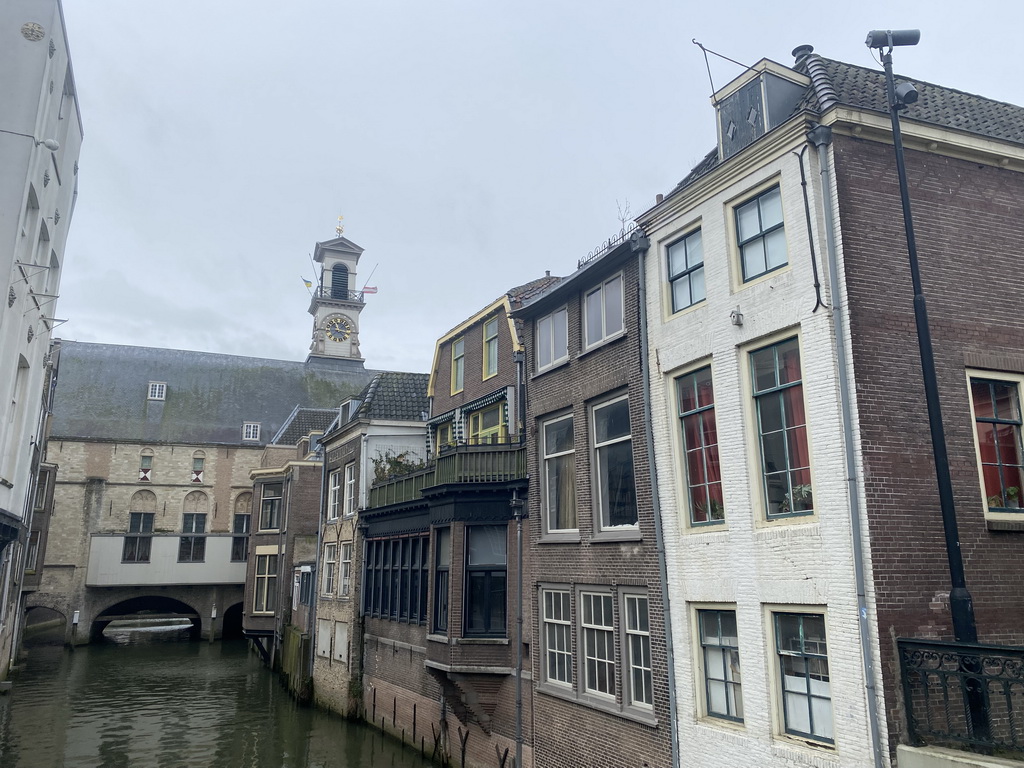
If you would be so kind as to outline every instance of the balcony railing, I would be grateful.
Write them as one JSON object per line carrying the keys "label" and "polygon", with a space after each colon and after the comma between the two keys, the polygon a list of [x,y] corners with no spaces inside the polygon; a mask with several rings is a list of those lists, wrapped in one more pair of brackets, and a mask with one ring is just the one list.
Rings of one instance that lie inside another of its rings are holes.
{"label": "balcony railing", "polygon": [[904,701],[910,740],[913,745],[941,746],[1017,758],[1024,757],[1024,648],[935,641],[924,641],[900,639],[898,643]]}
{"label": "balcony railing", "polygon": [[312,294],[313,298],[320,299],[333,299],[339,301],[344,301],[360,303],[364,303],[364,291],[333,290],[329,287],[318,287],[313,289]]}
{"label": "balcony railing", "polygon": [[438,457],[425,468],[372,485],[369,491],[368,506],[371,509],[420,499],[422,490],[438,484],[507,482],[527,477],[525,447],[519,440],[470,445],[462,444],[445,448]]}

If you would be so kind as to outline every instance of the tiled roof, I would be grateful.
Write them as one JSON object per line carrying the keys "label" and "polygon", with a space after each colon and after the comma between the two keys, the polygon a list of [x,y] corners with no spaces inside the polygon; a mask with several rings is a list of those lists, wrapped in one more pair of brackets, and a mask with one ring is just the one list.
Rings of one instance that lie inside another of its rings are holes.
{"label": "tiled roof", "polygon": [[562,279],[556,276],[551,276],[549,272],[543,277],[514,288],[507,292],[513,309],[527,303],[534,297],[544,292],[553,285],[559,282]]}
{"label": "tiled roof", "polygon": [[429,410],[429,403],[427,395],[428,374],[397,372],[379,372],[358,397],[362,401],[353,418],[420,421],[425,420]]}
{"label": "tiled roof", "polygon": [[[194,444],[240,444],[243,422],[259,422],[262,444],[274,436],[297,406],[320,408],[334,408],[362,389],[374,374],[355,361],[313,358],[307,363],[165,349],[60,341],[58,379],[55,387],[52,437]],[[166,400],[147,400],[149,382],[166,383]]]}
{"label": "tiled roof", "polygon": [[314,432],[324,433],[339,415],[339,408],[328,409],[306,408],[297,406],[273,439],[272,443],[276,445],[296,445],[305,437]]}
{"label": "tiled roof", "polygon": [[[918,89],[919,100],[901,112],[901,118],[972,133],[991,138],[1024,144],[1024,108],[896,74],[897,81],[909,81]],[[820,113],[837,104],[888,114],[884,72],[829,59],[811,53],[800,59],[795,69],[808,75],[812,81],[793,113],[807,112]],[[685,188],[718,166],[719,162],[717,146],[679,182],[674,191]]]}

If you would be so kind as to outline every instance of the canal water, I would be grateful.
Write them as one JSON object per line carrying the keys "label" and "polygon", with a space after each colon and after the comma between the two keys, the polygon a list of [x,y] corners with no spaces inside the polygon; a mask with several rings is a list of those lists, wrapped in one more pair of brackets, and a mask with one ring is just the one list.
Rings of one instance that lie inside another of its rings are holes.
{"label": "canal water", "polygon": [[174,766],[233,768],[425,768],[431,764],[417,753],[369,728],[312,708],[298,706],[242,640],[211,643],[188,639],[188,632],[152,629],[108,631],[104,642],[68,651],[58,645],[32,647],[9,695],[0,695],[0,768],[167,768]]}

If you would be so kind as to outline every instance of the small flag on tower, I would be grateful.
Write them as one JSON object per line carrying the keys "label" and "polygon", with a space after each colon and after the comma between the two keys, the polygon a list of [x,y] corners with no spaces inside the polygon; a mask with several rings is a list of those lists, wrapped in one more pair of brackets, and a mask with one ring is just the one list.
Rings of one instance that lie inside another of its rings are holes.
{"label": "small flag on tower", "polygon": [[314,284],[310,281],[304,278],[302,278],[304,284],[306,288],[312,288]]}
{"label": "small flag on tower", "polygon": [[375,294],[378,292],[378,288],[374,286],[366,286],[361,290],[365,294]]}

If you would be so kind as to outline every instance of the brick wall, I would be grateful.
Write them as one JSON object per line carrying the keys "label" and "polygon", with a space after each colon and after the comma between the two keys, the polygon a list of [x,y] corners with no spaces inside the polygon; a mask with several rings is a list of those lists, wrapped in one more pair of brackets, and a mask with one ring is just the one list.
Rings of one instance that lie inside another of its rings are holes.
{"label": "brick wall", "polygon": [[[913,297],[892,147],[836,136],[835,157],[865,473],[864,482],[870,528],[886,706],[890,713],[890,733],[896,742],[898,671],[892,636],[952,638],[948,601],[949,581],[913,312]],[[928,309],[967,585],[973,597],[981,642],[1024,645],[1024,567],[1020,556],[1024,533],[988,530],[977,468],[965,368],[976,367],[1024,374],[1024,324],[1019,305],[1020,244],[1024,238],[1024,178],[1017,172],[908,149],[906,161],[922,282]]]}

